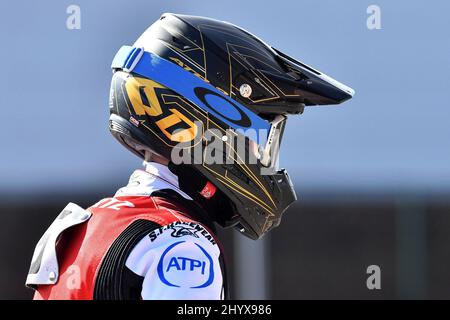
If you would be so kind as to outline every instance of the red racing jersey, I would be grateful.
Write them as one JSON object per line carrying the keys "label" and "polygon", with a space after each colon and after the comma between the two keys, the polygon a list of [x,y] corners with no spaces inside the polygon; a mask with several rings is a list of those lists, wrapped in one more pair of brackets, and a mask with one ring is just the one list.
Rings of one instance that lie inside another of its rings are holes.
{"label": "red racing jersey", "polygon": [[35,289],[34,299],[106,299],[110,300],[151,299],[223,299],[226,291],[225,273],[222,250],[208,223],[200,222],[191,198],[179,190],[176,178],[165,166],[148,162],[146,170],[136,170],[130,178],[128,185],[118,191],[114,197],[103,199],[86,210],[71,202],[58,216],[42,237],[36,246],[26,284]]}

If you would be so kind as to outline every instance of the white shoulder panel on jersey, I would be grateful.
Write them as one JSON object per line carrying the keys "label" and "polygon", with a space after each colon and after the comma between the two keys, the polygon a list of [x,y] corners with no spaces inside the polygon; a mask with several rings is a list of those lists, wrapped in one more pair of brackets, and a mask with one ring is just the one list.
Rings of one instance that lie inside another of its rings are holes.
{"label": "white shoulder panel on jersey", "polygon": [[133,249],[127,259],[126,266],[137,275],[144,277],[141,296],[147,300],[161,300],[169,299],[173,300],[186,299],[218,300],[223,298],[223,277],[219,261],[220,249],[212,236],[201,224],[190,222],[175,222],[166,226],[153,231],[139,242]]}
{"label": "white shoulder panel on jersey", "polygon": [[86,222],[90,218],[92,214],[86,210],[73,203],[69,203],[56,218],[41,238],[36,246],[33,256],[29,272],[26,281],[26,286],[39,285],[45,285],[54,284],[57,282],[59,275],[59,269],[56,251],[56,243],[59,237],[64,231],[73,226]]}

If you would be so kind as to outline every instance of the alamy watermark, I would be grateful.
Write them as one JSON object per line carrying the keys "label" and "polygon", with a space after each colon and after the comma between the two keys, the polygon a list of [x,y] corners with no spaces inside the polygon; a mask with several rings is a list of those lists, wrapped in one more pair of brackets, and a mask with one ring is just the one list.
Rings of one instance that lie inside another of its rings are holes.
{"label": "alamy watermark", "polygon": [[381,25],[381,8],[377,5],[372,4],[368,6],[366,11],[369,15],[366,21],[366,25],[369,30],[378,30],[382,28]]}
{"label": "alamy watermark", "polygon": [[205,164],[209,165],[216,164],[248,164],[252,165],[261,164],[261,174],[272,174],[276,163],[278,159],[278,153],[281,133],[279,129],[273,127],[270,131],[262,129],[258,130],[250,128],[245,130],[241,129],[224,129],[211,128],[203,131],[203,124],[199,121],[195,121],[195,137],[192,137],[192,131],[183,129],[176,130],[173,134],[182,142],[177,143],[172,149],[171,154],[171,161],[175,164]]}
{"label": "alamy watermark", "polygon": [[80,30],[81,28],[81,10],[80,6],[74,4],[70,5],[66,8],[66,14],[68,14],[67,18],[66,19],[66,28],[69,30]]}
{"label": "alamy watermark", "polygon": [[66,280],[66,285],[67,289],[72,290],[79,290],[81,287],[81,271],[79,266],[77,265],[72,265],[67,268],[66,274],[67,272],[68,276]]}
{"label": "alamy watermark", "polygon": [[366,285],[369,290],[380,290],[381,288],[381,268],[377,265],[371,265],[367,267],[366,272],[369,276],[366,281]]}

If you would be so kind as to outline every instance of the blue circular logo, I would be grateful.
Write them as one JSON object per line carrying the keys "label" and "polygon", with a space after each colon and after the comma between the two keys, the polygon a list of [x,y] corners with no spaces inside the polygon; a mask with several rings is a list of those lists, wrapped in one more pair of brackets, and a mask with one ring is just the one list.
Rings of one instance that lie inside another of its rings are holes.
{"label": "blue circular logo", "polygon": [[199,256],[204,256],[204,259],[198,258],[193,258],[185,256],[171,255],[167,257],[168,253],[172,251],[175,247],[187,241],[180,241],[172,244],[166,248],[162,254],[157,267],[157,273],[162,283],[171,287],[181,287],[180,285],[175,283],[177,278],[175,275],[182,276],[182,278],[192,280],[200,279],[201,283],[197,285],[191,285],[188,287],[193,289],[198,288],[202,288],[210,286],[214,279],[214,271],[213,260],[208,252],[200,245],[196,243],[195,244],[202,254]]}

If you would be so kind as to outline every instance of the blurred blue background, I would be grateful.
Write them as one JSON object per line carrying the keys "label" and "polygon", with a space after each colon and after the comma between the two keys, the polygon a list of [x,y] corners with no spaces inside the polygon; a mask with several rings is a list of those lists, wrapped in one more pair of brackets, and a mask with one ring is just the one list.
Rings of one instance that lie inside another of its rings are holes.
{"label": "blurred blue background", "polygon": [[[231,22],[251,31],[272,45],[354,88],[357,93],[352,100],[340,106],[308,107],[304,114],[289,120],[282,148],[281,164],[288,168],[300,193],[319,190],[394,191],[435,192],[450,189],[450,79],[449,2],[413,1],[286,1],[267,2],[251,1],[100,1],[1,1],[0,8],[0,29],[2,69],[0,102],[4,121],[0,127],[2,138],[2,155],[0,159],[0,191],[9,193],[54,190],[92,189],[123,181],[131,169],[140,165],[139,160],[125,150],[111,138],[107,128],[108,111],[107,104],[111,72],[109,66],[116,51],[121,45],[132,44],[143,31],[164,12],[172,12],[207,16]],[[366,26],[367,8],[371,3],[381,7],[382,30],[369,30]],[[81,7],[81,30],[66,29],[66,9],[72,3]]]}
{"label": "blurred blue background", "polygon": [[[2,112],[0,174],[0,298],[29,298],[32,293],[24,289],[23,284],[34,245],[52,220],[69,200],[86,207],[125,184],[131,171],[140,165],[140,160],[117,143],[108,131],[108,100],[112,58],[122,45],[133,44],[140,34],[164,12],[200,15],[228,21],[247,29],[275,47],[355,89],[355,98],[339,106],[308,107],[303,115],[289,119],[282,147],[281,163],[290,173],[301,201],[288,210],[281,226],[262,242],[249,243],[231,232],[220,232],[228,252],[235,298],[450,298],[450,195],[450,18],[450,2],[441,1],[337,0],[219,1],[195,0],[135,0],[7,1],[0,1],[0,31],[1,51],[0,104]],[[366,288],[366,266],[378,264],[383,272],[382,291],[371,291]],[[72,4],[81,7],[81,30],[66,29],[67,7]],[[381,30],[369,30],[366,25],[368,5],[377,4],[381,10]]]}

